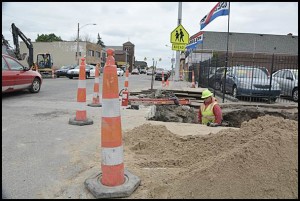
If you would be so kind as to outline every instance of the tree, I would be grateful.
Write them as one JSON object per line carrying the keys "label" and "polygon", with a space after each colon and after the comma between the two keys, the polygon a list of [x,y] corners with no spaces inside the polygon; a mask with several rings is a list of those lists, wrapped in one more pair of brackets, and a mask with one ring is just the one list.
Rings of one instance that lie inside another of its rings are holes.
{"label": "tree", "polygon": [[105,47],[106,47],[101,39],[100,35],[99,34],[98,32],[98,38],[97,45],[99,45],[104,48]]}
{"label": "tree", "polygon": [[35,42],[48,42],[59,41],[63,41],[59,35],[59,37],[57,36],[53,33],[49,34],[50,35],[46,34],[43,34],[39,35],[38,33],[37,40],[36,38]]}
{"label": "tree", "polygon": [[[86,34],[82,36],[80,34],[79,39],[78,41],[81,42],[85,42],[83,41],[87,42],[96,43],[96,40],[91,39],[91,38],[90,34]],[[76,42],[77,40],[77,36],[72,36],[71,38],[70,36],[70,41],[72,41]]]}

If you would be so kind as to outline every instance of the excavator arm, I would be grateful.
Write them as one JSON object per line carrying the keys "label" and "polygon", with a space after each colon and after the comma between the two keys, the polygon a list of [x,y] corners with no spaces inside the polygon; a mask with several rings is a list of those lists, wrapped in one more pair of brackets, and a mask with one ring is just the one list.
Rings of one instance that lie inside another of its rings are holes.
{"label": "excavator arm", "polygon": [[31,39],[26,37],[20,30],[20,29],[16,27],[14,23],[13,22],[11,26],[12,28],[13,41],[15,46],[14,53],[17,59],[22,60],[24,60],[25,55],[23,53],[23,56],[21,55],[20,50],[19,41],[18,37],[20,37],[26,45],[29,51],[29,55],[27,59],[27,60],[29,67],[32,67],[33,65],[33,46],[31,42]]}

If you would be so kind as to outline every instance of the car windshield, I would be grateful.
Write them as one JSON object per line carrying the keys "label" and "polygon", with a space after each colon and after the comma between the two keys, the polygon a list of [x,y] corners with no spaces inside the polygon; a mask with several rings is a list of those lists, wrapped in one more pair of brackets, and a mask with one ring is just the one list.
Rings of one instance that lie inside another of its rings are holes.
{"label": "car windshield", "polygon": [[61,69],[68,69],[70,67],[68,66],[62,66]]}
{"label": "car windshield", "polygon": [[268,78],[267,74],[263,71],[259,69],[253,68],[244,68],[240,69],[237,69],[236,72],[236,76],[240,78],[261,78],[265,79]]}

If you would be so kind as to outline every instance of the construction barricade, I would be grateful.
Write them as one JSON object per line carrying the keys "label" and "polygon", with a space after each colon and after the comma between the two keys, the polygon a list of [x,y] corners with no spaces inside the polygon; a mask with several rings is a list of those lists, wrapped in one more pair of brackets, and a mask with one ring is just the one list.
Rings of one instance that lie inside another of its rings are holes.
{"label": "construction barricade", "polygon": [[100,79],[99,81],[99,72],[100,64],[98,63],[95,68],[95,73],[94,90],[92,103],[88,104],[88,106],[95,107],[100,107],[103,105],[100,102],[99,83]]}
{"label": "construction barricade", "polygon": [[85,62],[85,58],[81,58],[81,62],[80,66],[78,83],[77,98],[78,107],[76,111],[76,117],[74,118],[70,118],[69,120],[69,124],[74,125],[78,125],[80,126],[93,124],[93,122],[91,119],[87,118],[87,113],[85,108],[86,104],[86,79]]}
{"label": "construction barricade", "polygon": [[119,100],[117,71],[114,56],[113,58],[114,50],[112,49],[107,49],[107,55],[108,55],[103,73],[102,98],[102,106],[101,139],[102,158],[101,165],[102,172],[85,180],[85,187],[97,198],[104,198],[125,197],[130,196],[133,191],[140,185],[140,179],[127,170],[124,170],[124,162],[122,137],[121,118],[120,105]]}

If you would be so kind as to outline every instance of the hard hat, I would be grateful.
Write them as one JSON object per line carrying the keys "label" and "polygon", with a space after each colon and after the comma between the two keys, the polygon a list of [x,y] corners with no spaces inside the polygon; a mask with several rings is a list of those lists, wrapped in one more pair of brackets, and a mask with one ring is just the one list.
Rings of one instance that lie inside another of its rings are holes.
{"label": "hard hat", "polygon": [[212,92],[207,89],[203,91],[202,94],[201,98],[204,99],[213,95]]}

